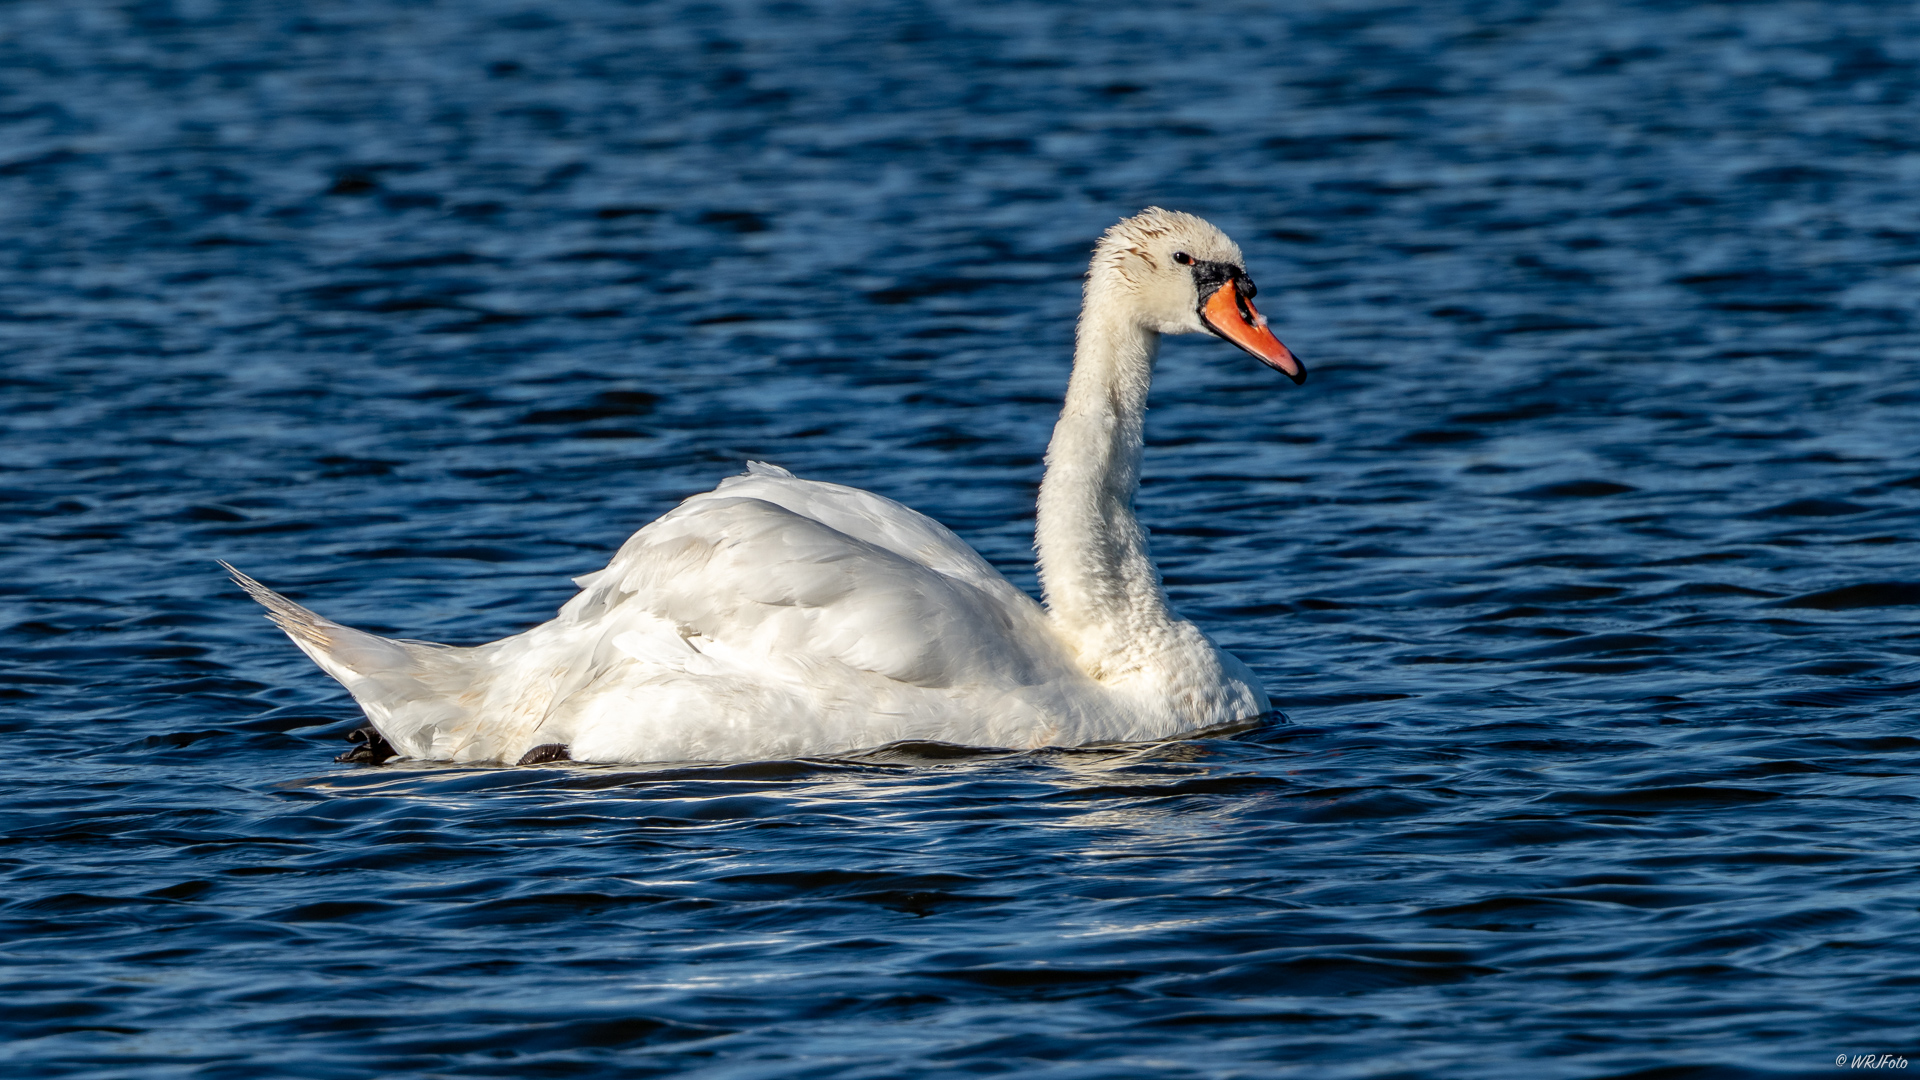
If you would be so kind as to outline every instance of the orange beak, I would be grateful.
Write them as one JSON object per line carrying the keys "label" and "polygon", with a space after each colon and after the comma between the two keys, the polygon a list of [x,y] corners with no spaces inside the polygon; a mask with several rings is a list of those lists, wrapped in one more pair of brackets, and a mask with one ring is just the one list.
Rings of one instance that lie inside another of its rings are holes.
{"label": "orange beak", "polygon": [[1247,297],[1241,295],[1236,281],[1230,280],[1215,291],[1202,305],[1200,313],[1203,321],[1211,331],[1286,375],[1296,384],[1302,383],[1306,376],[1304,366],[1268,328],[1266,319],[1255,310]]}

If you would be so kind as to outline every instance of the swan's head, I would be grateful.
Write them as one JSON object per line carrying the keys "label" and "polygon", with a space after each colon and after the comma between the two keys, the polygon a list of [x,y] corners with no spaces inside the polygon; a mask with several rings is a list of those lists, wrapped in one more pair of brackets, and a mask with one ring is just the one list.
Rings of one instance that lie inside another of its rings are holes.
{"label": "swan's head", "polygon": [[1131,312],[1140,325],[1163,334],[1208,332],[1229,341],[1299,383],[1305,379],[1304,365],[1275,336],[1251,302],[1256,292],[1239,247],[1213,224],[1193,215],[1152,207],[1109,228],[1096,247],[1086,286],[1088,302],[1116,302]]}

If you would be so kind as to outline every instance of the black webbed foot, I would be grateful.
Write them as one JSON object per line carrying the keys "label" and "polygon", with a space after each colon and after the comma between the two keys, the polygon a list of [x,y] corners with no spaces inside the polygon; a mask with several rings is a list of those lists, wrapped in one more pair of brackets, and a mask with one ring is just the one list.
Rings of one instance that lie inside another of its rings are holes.
{"label": "black webbed foot", "polygon": [[346,739],[355,746],[333,759],[339,763],[359,763],[378,765],[398,754],[391,744],[370,725],[364,725],[347,734]]}
{"label": "black webbed foot", "polygon": [[522,766],[538,764],[555,761],[570,761],[569,748],[566,744],[552,743],[534,747],[525,753],[516,764]]}

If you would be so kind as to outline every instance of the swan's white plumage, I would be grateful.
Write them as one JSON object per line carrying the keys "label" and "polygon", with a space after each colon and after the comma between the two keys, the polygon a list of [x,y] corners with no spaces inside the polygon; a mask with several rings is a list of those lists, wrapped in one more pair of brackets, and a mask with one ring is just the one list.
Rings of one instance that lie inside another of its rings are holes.
{"label": "swan's white plumage", "polygon": [[1023,747],[1157,738],[1258,716],[1269,704],[1250,672],[1169,609],[1130,506],[1138,475],[1141,414],[1158,334],[1195,329],[1196,293],[1169,257],[1173,247],[1238,264],[1239,250],[1201,219],[1153,209],[1110,230],[1095,254],[1068,399],[1051,445],[1036,540],[1049,604],[1045,610],[938,522],[884,497],[760,465],[684,502],[631,537],[605,569],[575,579],[581,590],[550,623],[470,650],[384,639],[331,622],[236,574],[294,641],[353,694],[380,733],[403,755],[425,759],[514,762],[533,747],[562,743],[580,761],[749,760],[835,752],[908,739]]}

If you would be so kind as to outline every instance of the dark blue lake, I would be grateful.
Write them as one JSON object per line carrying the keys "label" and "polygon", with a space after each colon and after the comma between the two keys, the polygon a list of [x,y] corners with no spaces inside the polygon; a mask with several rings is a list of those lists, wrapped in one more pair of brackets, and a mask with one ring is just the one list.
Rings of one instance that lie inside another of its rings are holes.
{"label": "dark blue lake", "polygon": [[[633,3],[14,0],[0,6],[0,928],[0,1069],[15,1077],[1569,1077],[1825,1076],[1868,1054],[1920,1055],[1920,15],[1910,3]],[[899,748],[825,761],[515,768],[334,764],[360,714],[219,572],[224,558],[334,618],[391,635],[472,645],[543,622],[632,530],[757,458],[896,498],[947,523],[1030,590],[1033,498],[1068,369],[1080,273],[1099,230],[1150,203],[1201,213],[1240,240],[1269,318],[1314,374],[1299,388],[1214,340],[1172,340],[1160,360],[1139,506],[1176,605],[1257,670],[1286,719],[1228,739],[1022,753]]]}

